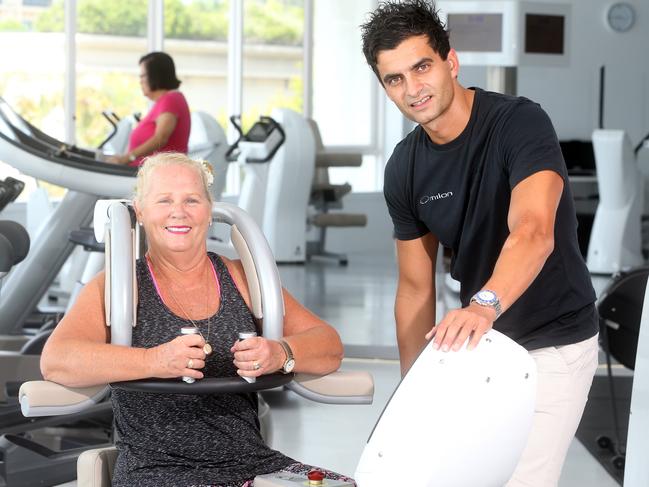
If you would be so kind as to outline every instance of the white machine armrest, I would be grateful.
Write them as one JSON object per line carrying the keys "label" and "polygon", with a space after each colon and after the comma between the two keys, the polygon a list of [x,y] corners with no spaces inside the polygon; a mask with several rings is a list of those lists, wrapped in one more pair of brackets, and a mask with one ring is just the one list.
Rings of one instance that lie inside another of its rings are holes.
{"label": "white machine armrest", "polygon": [[108,386],[104,385],[82,388],[72,388],[48,381],[30,381],[22,384],[19,391],[19,399],[23,415],[27,417],[52,416],[70,414],[81,411],[94,404],[98,403],[105,397],[109,390]]}
{"label": "white machine armrest", "polygon": [[293,382],[289,383],[286,387],[306,398],[319,402],[333,404],[371,404],[373,400],[374,387],[373,378],[368,372],[350,371],[338,371],[331,374],[320,376],[308,374],[297,374]]}

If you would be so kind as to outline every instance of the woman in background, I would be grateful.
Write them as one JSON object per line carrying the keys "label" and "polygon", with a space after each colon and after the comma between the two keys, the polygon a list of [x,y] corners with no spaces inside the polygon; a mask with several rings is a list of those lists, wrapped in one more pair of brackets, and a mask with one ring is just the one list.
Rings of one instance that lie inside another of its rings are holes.
{"label": "woman in background", "polygon": [[181,83],[176,76],[173,59],[167,54],[163,52],[152,52],[145,55],[139,60],[140,72],[139,78],[143,95],[154,102],[152,108],[131,133],[127,153],[109,157],[108,162],[138,166],[142,163],[144,157],[159,152],[178,152],[187,153],[190,130],[190,114],[187,102],[182,93],[177,90]]}

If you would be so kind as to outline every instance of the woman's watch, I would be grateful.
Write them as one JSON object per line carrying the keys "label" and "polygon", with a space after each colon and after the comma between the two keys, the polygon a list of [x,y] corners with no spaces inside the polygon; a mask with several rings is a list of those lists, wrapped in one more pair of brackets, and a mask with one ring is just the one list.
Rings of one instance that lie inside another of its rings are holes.
{"label": "woman's watch", "polygon": [[478,292],[470,299],[470,303],[475,303],[481,306],[493,308],[496,314],[494,321],[502,314],[502,310],[499,299],[495,292],[490,290],[485,289]]}
{"label": "woman's watch", "polygon": [[279,342],[286,354],[286,359],[280,371],[285,374],[287,374],[293,371],[295,364],[295,360],[291,349],[287,342],[280,338]]}
{"label": "woman's watch", "polygon": [[137,158],[137,157],[133,152],[129,152],[128,155],[128,161],[130,162],[134,162]]}

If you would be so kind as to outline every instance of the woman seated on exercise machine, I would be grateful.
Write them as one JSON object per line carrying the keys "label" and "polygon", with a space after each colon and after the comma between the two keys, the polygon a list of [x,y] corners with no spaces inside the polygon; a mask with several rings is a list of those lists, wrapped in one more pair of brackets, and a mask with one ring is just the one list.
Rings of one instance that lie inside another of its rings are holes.
{"label": "woman seated on exercise machine", "polygon": [[173,58],[164,52],[151,52],[141,57],[139,61],[140,73],[139,77],[142,94],[154,103],[145,117],[139,122],[130,135],[127,153],[108,157],[108,162],[133,166],[140,166],[144,157],[159,152],[178,152],[187,153],[191,124],[191,117],[188,105],[184,96],[178,89],[181,83],[177,78]]}
{"label": "woman seated on exercise machine", "polygon": [[[73,388],[154,377],[160,378],[241,376],[250,378],[280,371],[325,374],[335,371],[340,366],[343,350],[337,331],[301,305],[284,289],[283,296],[285,305],[284,338],[278,341],[255,336],[238,342],[239,333],[256,331],[250,308],[250,296],[242,264],[206,251],[206,234],[211,221],[211,199],[208,188],[213,176],[204,164],[177,153],[160,153],[147,159],[139,171],[134,204],[138,223],[145,228],[149,251],[137,263],[138,299],[137,323],[133,330],[133,347],[112,345],[104,311],[104,277],[102,272],[84,288],[75,304],[54,331],[43,351],[41,367],[44,378]],[[257,415],[257,397],[255,393],[213,395],[155,394],[114,389],[112,395],[119,452],[113,479],[113,486],[183,486],[250,487],[256,475],[274,472],[304,473],[312,469],[264,445]],[[198,328],[199,334],[179,336],[180,328],[190,326]],[[335,473],[325,471],[326,478],[350,480]]]}

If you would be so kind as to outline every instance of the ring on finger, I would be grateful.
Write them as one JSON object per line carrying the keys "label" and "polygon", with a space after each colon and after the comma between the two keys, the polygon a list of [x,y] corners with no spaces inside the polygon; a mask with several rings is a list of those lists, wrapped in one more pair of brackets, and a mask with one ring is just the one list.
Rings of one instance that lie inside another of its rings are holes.
{"label": "ring on finger", "polygon": [[193,365],[194,365],[193,359],[190,358],[188,361],[187,368],[192,369],[193,369]]}
{"label": "ring on finger", "polygon": [[254,361],[253,364],[253,369],[255,370],[259,370],[261,367],[262,366],[258,363],[260,362]]}

